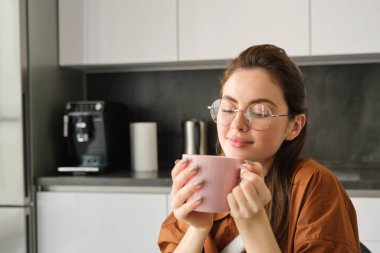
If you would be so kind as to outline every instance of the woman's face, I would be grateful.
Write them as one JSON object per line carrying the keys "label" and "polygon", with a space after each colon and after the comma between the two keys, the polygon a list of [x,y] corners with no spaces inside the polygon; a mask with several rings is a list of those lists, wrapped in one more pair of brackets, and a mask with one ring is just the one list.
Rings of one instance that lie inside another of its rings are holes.
{"label": "woman's face", "polygon": [[[292,125],[288,117],[271,118],[271,123],[267,129],[259,131],[250,128],[244,116],[243,112],[237,112],[234,119],[230,125],[217,125],[218,135],[219,141],[226,156],[231,157],[238,157],[246,160],[257,161],[261,162],[266,171],[272,164],[275,154],[283,142],[291,131]],[[234,71],[224,85],[222,93],[222,97],[227,99],[233,103],[236,109],[246,110],[249,105],[257,102],[267,105],[273,114],[288,114],[288,108],[284,98],[282,90],[273,78],[264,70],[259,68],[253,69],[239,69]]]}

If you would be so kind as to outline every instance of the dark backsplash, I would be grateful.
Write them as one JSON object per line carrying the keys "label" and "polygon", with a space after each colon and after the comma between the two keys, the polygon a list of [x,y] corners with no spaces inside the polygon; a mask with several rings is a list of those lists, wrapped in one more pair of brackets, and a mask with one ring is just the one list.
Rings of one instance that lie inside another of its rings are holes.
{"label": "dark backsplash", "polygon": [[[304,74],[307,94],[307,102],[309,109],[309,122],[308,137],[305,149],[305,153],[319,160],[332,167],[342,168],[347,167],[364,168],[380,165],[380,118],[378,114],[380,110],[380,64],[358,64],[351,65],[304,66],[300,68]],[[205,119],[208,123],[209,137],[209,154],[215,154],[215,148],[216,132],[215,127],[209,116],[208,106],[219,94],[219,79],[223,70],[189,70],[185,71],[165,71],[88,74],[87,81],[88,99],[121,102],[128,106],[130,113],[130,121],[156,121],[158,125],[158,144],[160,168],[171,168],[174,160],[180,158],[182,151],[182,131],[181,124],[184,119],[195,118]]]}
{"label": "dark backsplash", "polygon": [[323,161],[334,164],[334,166],[358,166],[356,167],[376,166],[380,165],[380,119],[378,115],[380,108],[380,64],[363,64],[359,65],[317,66],[301,68],[304,74],[307,87],[307,97],[310,114],[309,119],[310,130],[306,147],[306,152]]}

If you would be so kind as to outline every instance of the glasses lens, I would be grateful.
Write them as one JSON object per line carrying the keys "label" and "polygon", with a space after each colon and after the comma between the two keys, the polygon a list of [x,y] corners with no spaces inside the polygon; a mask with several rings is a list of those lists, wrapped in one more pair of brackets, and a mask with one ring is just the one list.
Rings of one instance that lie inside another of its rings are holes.
{"label": "glasses lens", "polygon": [[262,104],[254,104],[247,108],[246,115],[247,119],[250,124],[251,127],[256,130],[262,130],[267,129],[271,121],[271,114],[270,109],[266,106]]}
{"label": "glasses lens", "polygon": [[219,124],[223,125],[227,125],[231,123],[233,119],[235,111],[235,109],[232,103],[227,100],[223,99],[219,99],[215,101],[214,101],[210,109],[211,116],[216,123]]}
{"label": "glasses lens", "polygon": [[[271,122],[272,115],[270,109],[266,105],[262,104],[251,104],[247,109],[244,114],[247,121],[251,128],[258,130],[264,130],[268,128]],[[238,111],[233,104],[229,100],[225,99],[219,99],[215,100],[209,108],[212,119],[218,124],[227,125],[231,124],[234,119],[235,113]]]}
{"label": "glasses lens", "polygon": [[217,117],[220,104],[220,99],[216,100],[215,100],[209,108],[210,110],[210,114],[213,120],[217,123]]}
{"label": "glasses lens", "polygon": [[231,102],[225,99],[221,99],[220,107],[217,120],[217,123],[224,125],[226,125],[230,124],[233,120],[235,112],[235,108]]}

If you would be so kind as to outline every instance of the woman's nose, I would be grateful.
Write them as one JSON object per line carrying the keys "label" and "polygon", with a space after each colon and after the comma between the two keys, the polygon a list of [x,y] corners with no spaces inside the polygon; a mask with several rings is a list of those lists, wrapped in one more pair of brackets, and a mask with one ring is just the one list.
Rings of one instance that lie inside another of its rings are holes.
{"label": "woman's nose", "polygon": [[245,115],[243,111],[237,111],[233,120],[231,123],[231,128],[237,130],[241,131],[245,131],[249,130],[249,126],[246,120]]}

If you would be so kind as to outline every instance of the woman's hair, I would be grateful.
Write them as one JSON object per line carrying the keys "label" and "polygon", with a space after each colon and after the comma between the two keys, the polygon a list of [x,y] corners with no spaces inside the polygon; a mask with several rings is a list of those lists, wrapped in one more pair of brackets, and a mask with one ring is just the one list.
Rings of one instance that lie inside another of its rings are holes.
{"label": "woman's hair", "polygon": [[[236,69],[246,69],[259,68],[264,70],[273,78],[274,78],[282,90],[286,102],[288,107],[288,114],[295,115],[303,113],[306,114],[307,110],[305,102],[305,89],[302,75],[299,69],[288,56],[284,50],[273,45],[266,44],[249,47],[245,50],[233,60],[223,74],[221,81],[222,86],[221,93],[223,92],[223,88],[225,83]],[[266,184],[272,193],[272,201],[265,207],[273,230],[277,241],[281,244],[287,234],[289,223],[289,212],[292,178],[301,160],[301,153],[305,142],[307,129],[307,123],[306,123],[299,135],[294,139],[290,141],[284,141],[275,156],[274,161],[265,179]]]}

